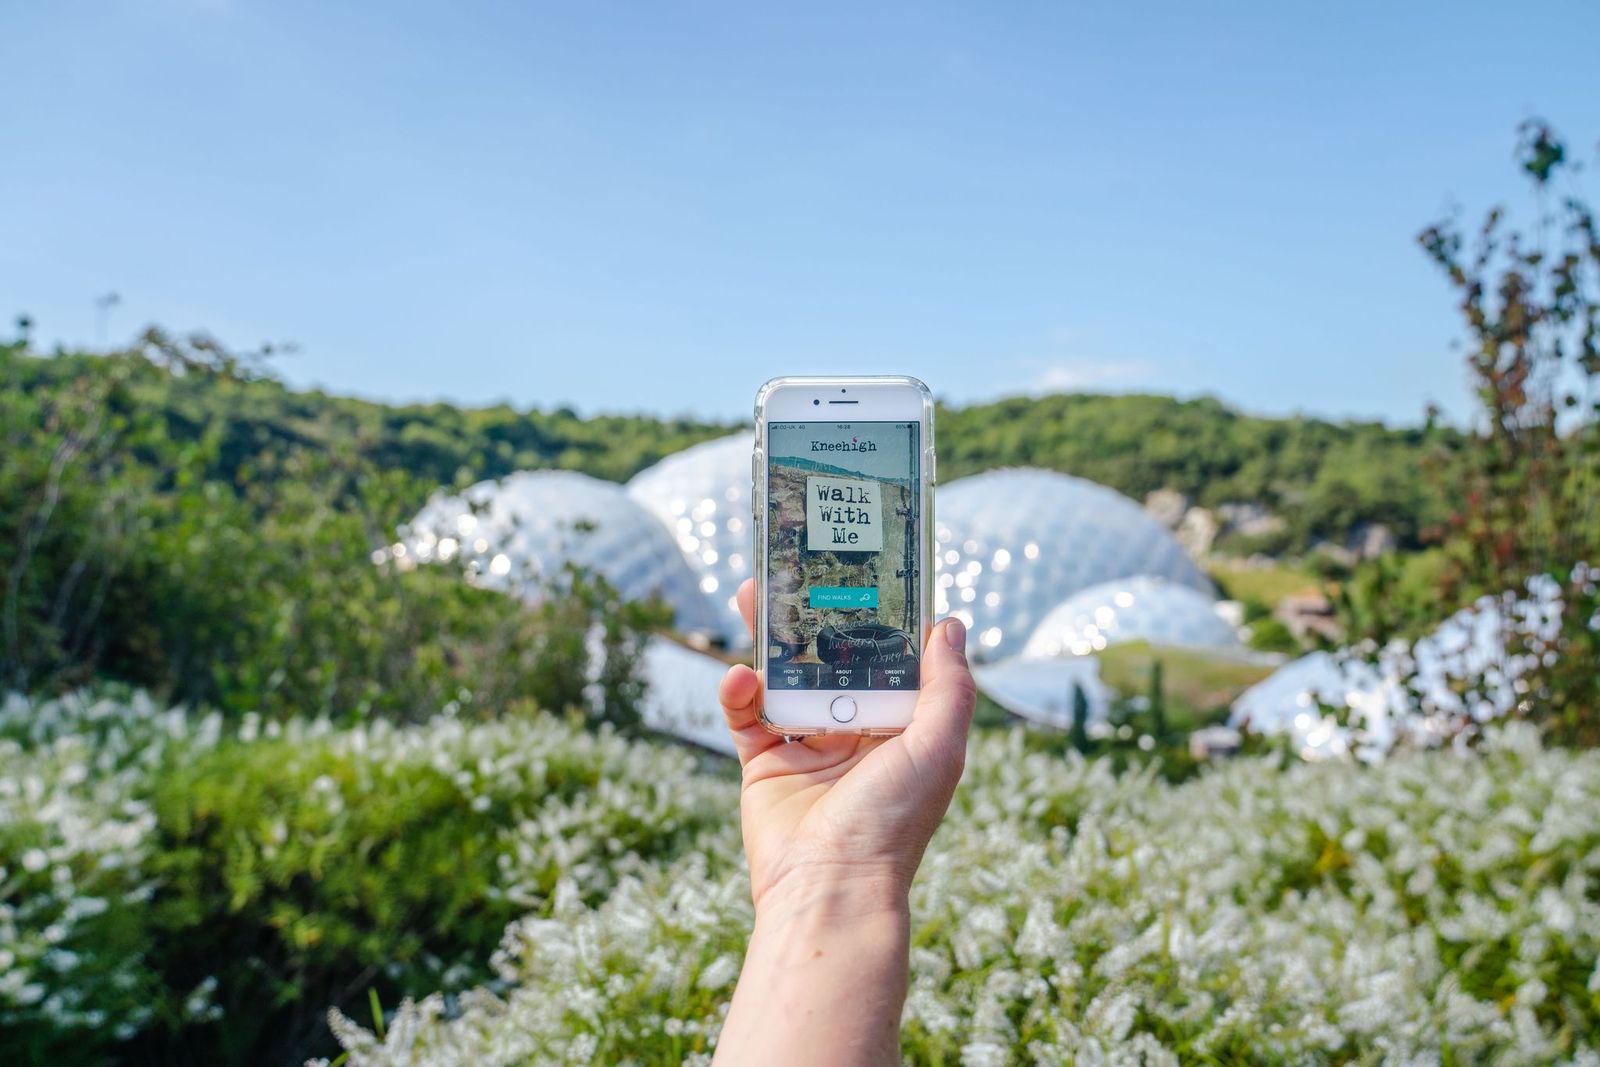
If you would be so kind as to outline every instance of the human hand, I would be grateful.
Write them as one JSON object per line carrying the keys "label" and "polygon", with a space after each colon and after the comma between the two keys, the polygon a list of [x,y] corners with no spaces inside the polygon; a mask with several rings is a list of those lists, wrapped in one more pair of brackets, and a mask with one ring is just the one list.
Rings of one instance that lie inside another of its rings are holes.
{"label": "human hand", "polygon": [[[960,621],[949,618],[934,628],[925,646],[921,666],[922,687],[910,726],[900,735],[884,738],[843,735],[808,737],[789,744],[759,723],[763,692],[759,676],[749,666],[733,666],[721,684],[719,694],[743,769],[741,804],[743,834],[757,914],[780,898],[847,890],[858,906],[904,910],[910,883],[933,832],[944,815],[962,772],[975,697],[975,686],[964,654],[966,631]],[[747,579],[736,593],[741,614],[753,630],[755,585]]]}

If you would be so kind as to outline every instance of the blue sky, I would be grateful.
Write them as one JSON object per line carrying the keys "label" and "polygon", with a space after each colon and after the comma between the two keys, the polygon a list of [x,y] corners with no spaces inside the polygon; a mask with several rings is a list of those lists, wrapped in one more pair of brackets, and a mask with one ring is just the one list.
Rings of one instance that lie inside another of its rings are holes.
{"label": "blue sky", "polygon": [[1469,410],[1450,292],[1413,244],[1416,231],[1456,205],[1474,222],[1489,203],[1521,193],[1510,158],[1517,122],[1544,114],[1591,155],[1600,133],[1600,4],[1407,4],[443,4],[154,1],[8,4],[0,18],[0,119],[9,158],[0,169],[0,315],[32,314],[40,342],[95,343],[95,295],[119,292],[106,337],[122,341],[146,323],[208,331],[241,348],[272,340],[300,344],[279,368],[290,381],[357,395],[742,417],[765,377],[806,372],[914,372],[953,402],[1059,389],[1210,393],[1247,410],[1417,420],[1429,400],[1460,416]]}

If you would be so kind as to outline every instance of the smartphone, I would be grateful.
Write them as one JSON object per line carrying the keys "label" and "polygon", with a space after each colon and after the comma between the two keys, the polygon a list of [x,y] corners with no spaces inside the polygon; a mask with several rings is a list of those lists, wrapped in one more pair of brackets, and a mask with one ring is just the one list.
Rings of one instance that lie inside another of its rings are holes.
{"label": "smartphone", "polygon": [[932,395],[923,383],[911,377],[784,377],[767,382],[756,396],[753,480],[755,573],[757,578],[756,667],[765,687],[762,720],[768,729],[791,737],[839,733],[877,735],[897,734],[908,725],[920,690],[922,652],[931,624],[931,567],[935,466]]}

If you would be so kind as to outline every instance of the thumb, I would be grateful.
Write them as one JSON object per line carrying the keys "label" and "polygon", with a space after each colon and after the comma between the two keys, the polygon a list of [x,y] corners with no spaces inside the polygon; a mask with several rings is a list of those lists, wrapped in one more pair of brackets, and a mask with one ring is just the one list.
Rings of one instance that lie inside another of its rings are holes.
{"label": "thumb", "polygon": [[976,686],[965,656],[967,630],[959,619],[945,619],[933,629],[926,644],[921,667],[922,686],[911,724],[902,735],[918,765],[928,773],[947,779],[947,787],[953,790],[964,766],[967,739],[976,699]]}

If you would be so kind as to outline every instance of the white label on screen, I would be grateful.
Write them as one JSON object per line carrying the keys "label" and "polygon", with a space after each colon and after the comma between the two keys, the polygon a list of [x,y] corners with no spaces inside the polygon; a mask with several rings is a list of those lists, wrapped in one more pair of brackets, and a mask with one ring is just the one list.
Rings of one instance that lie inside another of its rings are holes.
{"label": "white label on screen", "polygon": [[814,551],[877,552],[883,547],[879,482],[809,476],[806,480],[807,498],[807,550]]}

